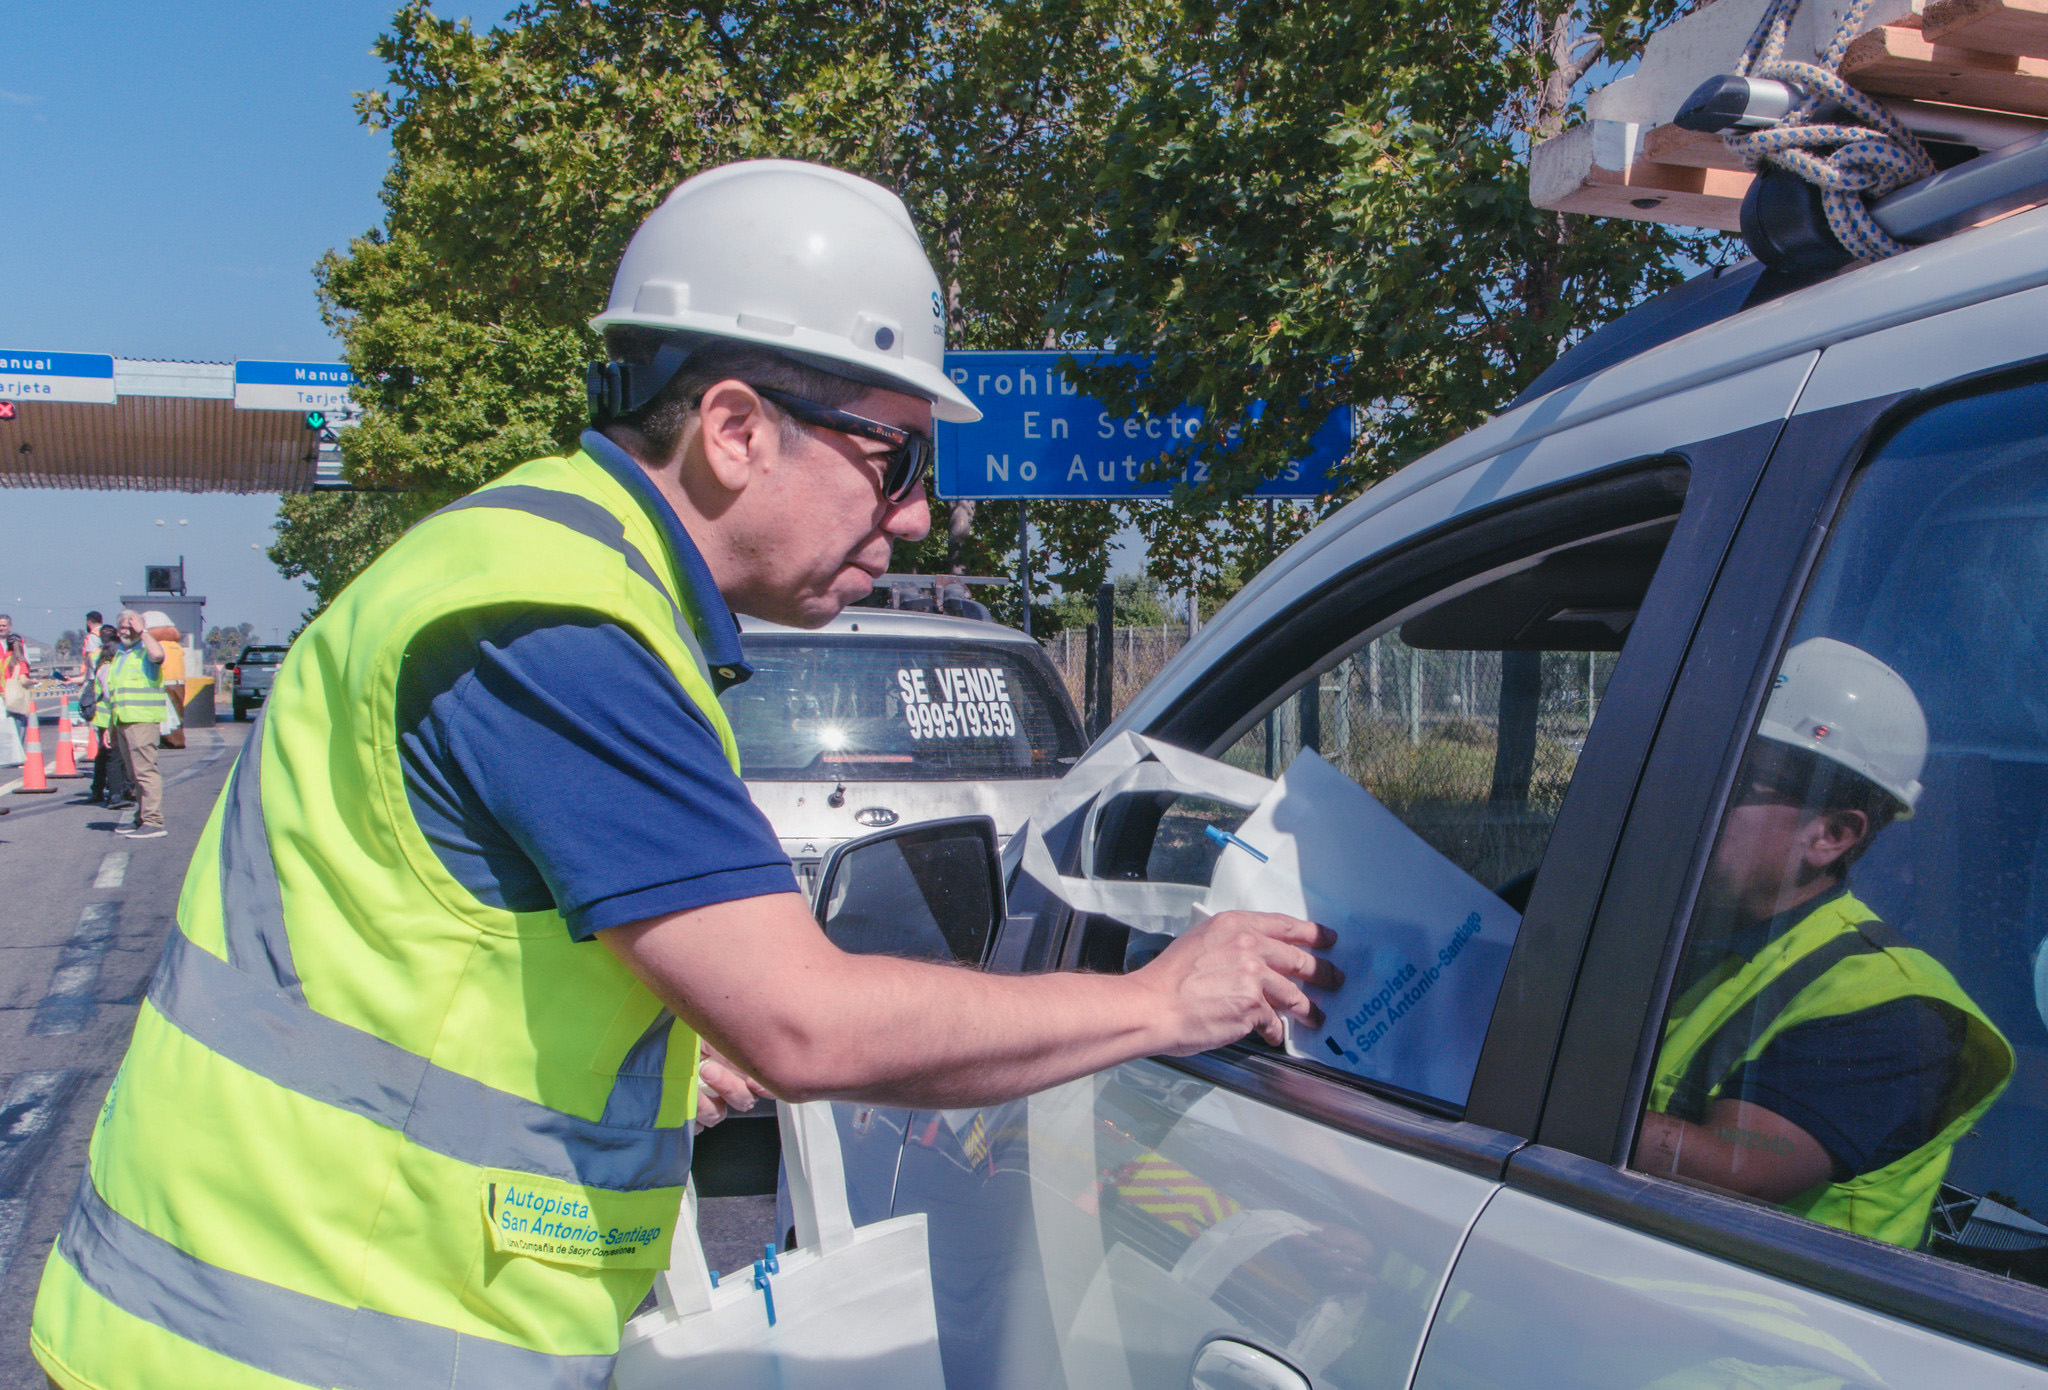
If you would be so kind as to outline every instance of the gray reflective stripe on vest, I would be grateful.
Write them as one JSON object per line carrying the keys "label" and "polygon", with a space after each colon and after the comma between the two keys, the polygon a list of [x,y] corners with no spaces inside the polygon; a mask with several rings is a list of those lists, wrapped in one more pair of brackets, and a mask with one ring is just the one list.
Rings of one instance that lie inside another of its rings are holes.
{"label": "gray reflective stripe on vest", "polygon": [[438,510],[426,519],[476,507],[522,512],[558,524],[619,553],[631,571],[652,586],[669,604],[673,626],[708,681],[708,669],[696,636],[679,606],[644,555],[625,539],[623,521],[596,502],[573,493],[525,485],[507,485],[476,492]]}
{"label": "gray reflective stripe on vest", "polygon": [[384,1390],[403,1385],[444,1387],[449,1390],[601,1390],[610,1381],[614,1355],[554,1356],[399,1316],[337,1304],[206,1263],[114,1211],[95,1189],[88,1168],[59,1238],[58,1251],[88,1287],[126,1312],[200,1346],[275,1376],[310,1386],[358,1390]]}
{"label": "gray reflective stripe on vest", "polygon": [[681,1186],[688,1176],[691,1128],[656,1129],[672,1016],[665,1009],[621,1064],[601,1121],[583,1120],[432,1064],[425,1058],[308,1006],[293,961],[276,872],[261,808],[262,719],[260,715],[234,770],[221,816],[221,890],[228,959],[223,961],[172,930],[148,997],[165,1019],[204,1045],[283,1087],[398,1130],[425,1148],[476,1166],[505,1168],[616,1191]]}
{"label": "gray reflective stripe on vest", "polygon": [[1775,1019],[1806,989],[1840,962],[1851,957],[1907,945],[1903,938],[1880,922],[1872,919],[1821,943],[1773,977],[1695,1049],[1681,1081],[1675,1087],[1665,1112],[1690,1123],[1703,1123],[1715,1089],[1727,1079]]}
{"label": "gray reflective stripe on vest", "polygon": [[620,1065],[602,1119],[605,1124],[649,1129],[655,1125],[662,1097],[669,1041],[676,1018],[665,1007]]}
{"label": "gray reflective stripe on vest", "polygon": [[444,1068],[377,1036],[329,1017],[246,974],[172,930],[148,998],[168,1021],[212,1051],[294,1092],[354,1113],[401,1132],[420,1146],[471,1165],[504,1168],[615,1191],[682,1186],[688,1176],[691,1147],[689,1128],[635,1128],[581,1119]]}
{"label": "gray reflective stripe on vest", "polygon": [[280,889],[262,816],[260,789],[261,750],[265,714],[260,710],[229,781],[219,851],[220,879],[228,962],[237,970],[281,990],[303,1004],[303,988],[295,968],[283,920]]}

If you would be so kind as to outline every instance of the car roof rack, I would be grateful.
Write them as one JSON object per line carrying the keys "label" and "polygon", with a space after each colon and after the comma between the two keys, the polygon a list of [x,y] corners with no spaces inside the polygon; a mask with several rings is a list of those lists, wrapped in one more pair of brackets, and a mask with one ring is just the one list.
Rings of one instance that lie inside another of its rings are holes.
{"label": "car roof rack", "polygon": [[[1584,121],[1530,148],[1530,198],[1541,208],[1743,233],[1760,260],[1810,281],[1850,263],[1821,218],[1817,192],[1783,174],[1751,172],[1717,132],[1765,129],[1775,120],[1770,82],[1735,76],[1771,0],[1719,0],[1687,14],[1647,39],[1634,72],[1587,95]],[[1905,243],[1927,243],[2048,199],[2048,9],[1976,0],[1871,0],[1857,33],[1849,36],[1834,70],[1849,86],[1887,108],[1934,157],[1939,172],[1873,202],[1869,210],[1884,232]],[[1808,64],[1826,59],[1843,8],[1826,0],[1804,0],[1787,27],[1783,57]]]}

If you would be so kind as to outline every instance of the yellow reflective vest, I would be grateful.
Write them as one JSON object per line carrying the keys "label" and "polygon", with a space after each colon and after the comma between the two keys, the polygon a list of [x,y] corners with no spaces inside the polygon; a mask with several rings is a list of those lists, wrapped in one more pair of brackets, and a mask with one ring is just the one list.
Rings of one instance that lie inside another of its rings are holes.
{"label": "yellow reflective vest", "polygon": [[119,649],[107,670],[106,687],[109,695],[110,717],[113,724],[159,723],[164,719],[166,711],[161,664],[149,660],[146,650],[139,643]]}
{"label": "yellow reflective vest", "polygon": [[1811,1189],[1786,1205],[1786,1209],[1819,1222],[1903,1246],[1916,1247],[1925,1239],[1933,1200],[1948,1166],[1953,1146],[1997,1098],[2013,1074],[2015,1056],[2008,1042],[1938,961],[1904,941],[1853,895],[1844,893],[1822,904],[1746,961],[1730,961],[1695,984],[1673,1004],[1658,1057],[1649,1109],[1698,1123],[1737,1067],[1760,1056],[1778,1034],[1791,1027],[1917,996],[1946,1004],[1963,1016],[1965,1030],[1958,1067],[1932,1139],[1883,1167]]}
{"label": "yellow reflective vest", "polygon": [[739,765],[691,628],[700,615],[652,518],[601,465],[583,453],[530,463],[419,524],[360,576],[295,644],[195,852],[166,951],[94,1131],[87,1172],[44,1274],[31,1330],[34,1355],[66,1387],[188,1386],[455,1387],[604,1387],[624,1323],[667,1261],[689,1159],[699,1041],[602,944],[574,942],[559,912],[511,912],[482,903],[447,872],[411,815],[397,749],[394,691],[407,643],[427,625],[459,610],[524,603],[583,610],[625,628],[662,659]]}

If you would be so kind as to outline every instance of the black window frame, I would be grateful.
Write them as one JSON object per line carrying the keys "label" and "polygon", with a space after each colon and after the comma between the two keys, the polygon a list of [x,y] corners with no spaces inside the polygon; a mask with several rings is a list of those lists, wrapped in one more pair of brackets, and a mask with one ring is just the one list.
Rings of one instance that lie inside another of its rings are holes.
{"label": "black window frame", "polygon": [[1534,1141],[1510,1156],[1507,1185],[1848,1302],[2029,1360],[2048,1363],[2048,1289],[1839,1230],[1711,1188],[1639,1173],[1627,1166],[1693,905],[1739,764],[1784,646],[1855,478],[1900,427],[1951,400],[2042,377],[2047,359],[2030,359],[1941,383],[1792,417],[1771,458],[1685,660],[1672,706],[1649,753],[1639,797],[1610,868]]}

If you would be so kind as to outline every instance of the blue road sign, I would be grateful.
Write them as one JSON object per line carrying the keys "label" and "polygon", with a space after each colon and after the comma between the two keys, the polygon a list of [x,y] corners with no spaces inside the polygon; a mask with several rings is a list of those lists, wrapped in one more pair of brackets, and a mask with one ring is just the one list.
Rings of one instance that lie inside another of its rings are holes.
{"label": "blue road sign", "polygon": [[83,403],[113,403],[116,399],[113,358],[109,355],[0,350],[0,397],[18,400]]}
{"label": "blue road sign", "polygon": [[[1203,416],[1190,406],[1161,417],[1112,415],[1100,400],[1083,394],[1059,370],[1060,351],[947,353],[946,372],[985,412],[975,424],[937,424],[936,491],[945,499],[1066,499],[1121,500],[1163,499],[1171,495],[1173,480],[1141,481],[1146,466],[1197,438]],[[1352,412],[1347,408],[1334,412],[1314,438],[1310,455],[1255,492],[1259,497],[1306,498],[1329,491],[1329,471],[1348,457],[1352,446]],[[1190,466],[1183,475],[1190,484],[1206,480],[1206,466]]]}
{"label": "blue road sign", "polygon": [[352,371],[343,364],[239,360],[235,364],[234,404],[237,409],[320,411],[340,417],[354,413],[349,389],[357,383]]}

